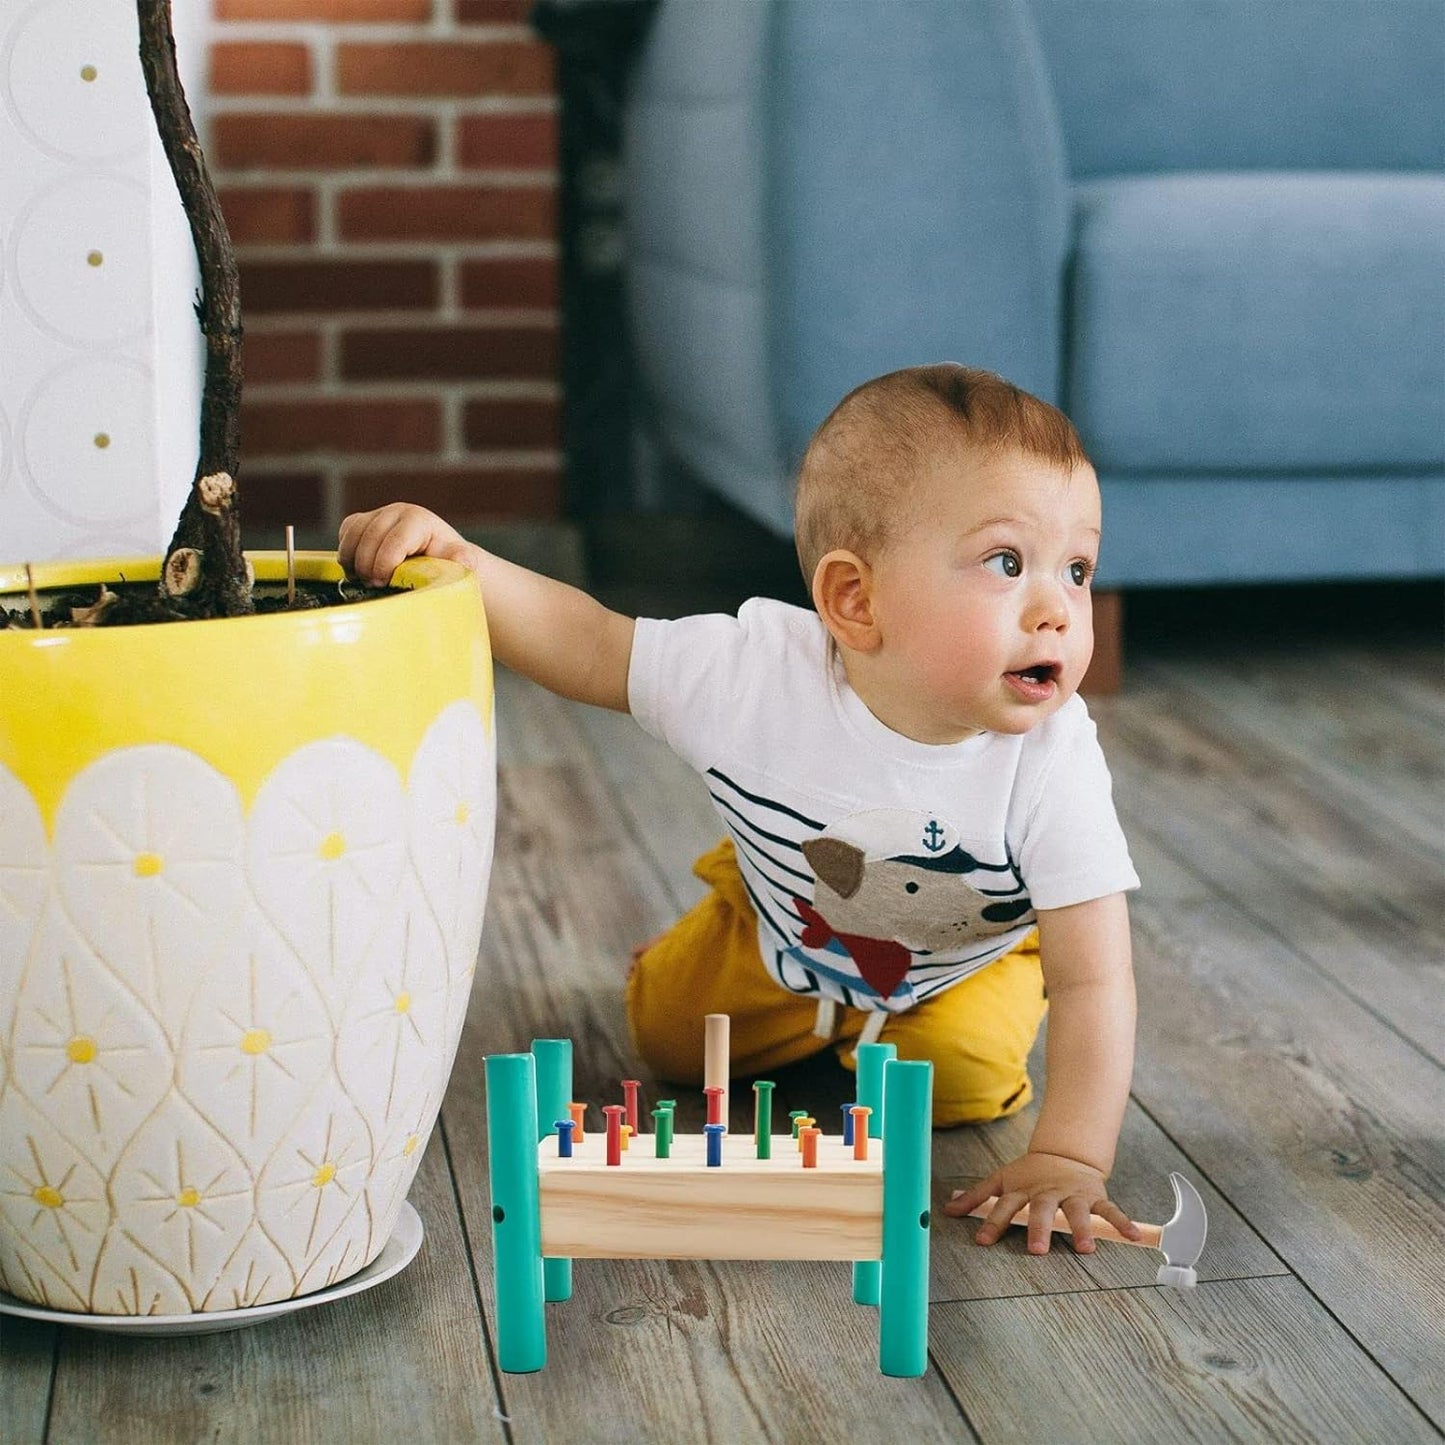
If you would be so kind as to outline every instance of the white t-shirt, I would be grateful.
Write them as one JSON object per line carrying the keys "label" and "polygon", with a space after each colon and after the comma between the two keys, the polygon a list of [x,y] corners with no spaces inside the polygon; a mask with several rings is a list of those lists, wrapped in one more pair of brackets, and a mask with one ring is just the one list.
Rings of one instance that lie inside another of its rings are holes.
{"label": "white t-shirt", "polygon": [[1111,781],[1085,705],[1077,696],[1021,737],[986,732],[952,745],[929,745],[905,738],[877,720],[851,687],[822,622],[813,611],[755,598],[737,614],[637,621],[629,674],[629,705],[638,722],[702,774],[736,849],[743,879],[757,912],[763,964],[781,986],[796,994],[830,997],[854,1008],[899,1012],[974,973],[1018,944],[1035,924],[1034,908],[1059,908],[1139,886],[1111,800]]}

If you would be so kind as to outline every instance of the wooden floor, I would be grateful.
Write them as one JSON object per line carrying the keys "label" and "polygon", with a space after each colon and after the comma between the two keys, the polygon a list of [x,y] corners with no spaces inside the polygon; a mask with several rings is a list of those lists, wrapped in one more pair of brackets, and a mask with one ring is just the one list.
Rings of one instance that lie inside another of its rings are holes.
{"label": "wooden floor", "polygon": [[[1155,1254],[1104,1244],[1093,1257],[1027,1257],[1018,1231],[988,1251],[971,1245],[973,1226],[934,1213],[930,1372],[918,1381],[884,1379],[875,1372],[875,1312],[851,1304],[848,1265],[578,1262],[574,1299],[548,1308],[550,1366],[537,1376],[502,1376],[495,1365],[482,1084],[482,1056],[559,1034],[577,1041],[577,1096],[602,1103],[639,1066],[629,1049],[620,996],[629,951],[698,896],[688,862],[719,833],[699,783],[626,719],[568,707],[508,678],[499,691],[503,758],[497,862],[471,1014],[442,1117],[411,1196],[427,1227],[423,1253],[398,1279],[361,1296],[242,1332],[146,1341],[5,1321],[0,1436],[5,1442],[336,1441],[851,1441],[1427,1441],[1445,1424],[1445,835],[1445,700],[1437,645],[1407,642],[1160,646],[1134,661],[1125,694],[1094,704],[1144,888],[1132,902],[1140,1008],[1137,1067],[1112,1192],[1137,1218],[1158,1223],[1170,1210],[1169,1170],[1197,1181],[1212,1219],[1196,1291],[1154,1288]],[[935,1201],[1025,1147],[1034,1110],[1009,1121],[935,1136]],[[829,1112],[848,1094],[841,1071],[826,1059],[781,1076],[777,1103]],[[701,1111],[685,1097],[679,1127],[696,1128]]]}

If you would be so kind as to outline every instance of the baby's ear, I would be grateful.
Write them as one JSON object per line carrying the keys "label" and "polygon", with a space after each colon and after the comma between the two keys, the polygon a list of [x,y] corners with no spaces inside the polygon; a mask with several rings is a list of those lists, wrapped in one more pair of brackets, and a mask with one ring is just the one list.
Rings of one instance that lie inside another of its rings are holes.
{"label": "baby's ear", "polygon": [[881,642],[872,606],[872,572],[868,564],[853,551],[837,549],[824,555],[815,568],[812,587],[814,605],[825,626],[838,644],[856,652],[872,652]]}

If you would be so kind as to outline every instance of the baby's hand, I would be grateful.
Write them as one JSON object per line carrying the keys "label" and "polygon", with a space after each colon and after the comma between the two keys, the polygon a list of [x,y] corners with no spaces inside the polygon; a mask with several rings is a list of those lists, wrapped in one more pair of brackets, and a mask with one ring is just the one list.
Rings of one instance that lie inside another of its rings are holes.
{"label": "baby's hand", "polygon": [[1131,1239],[1141,1238],[1139,1227],[1108,1199],[1104,1176],[1097,1169],[1064,1156],[1032,1152],[1018,1158],[968,1190],[956,1192],[943,1208],[951,1216],[965,1216],[995,1195],[998,1200],[975,1235],[975,1243],[988,1246],[998,1239],[1021,1208],[1029,1206],[1028,1251],[1035,1254],[1048,1253],[1055,1214],[1061,1207],[1072,1229],[1073,1248],[1080,1253],[1092,1252],[1096,1247],[1089,1214],[1096,1213]]}
{"label": "baby's hand", "polygon": [[338,559],[345,570],[360,581],[381,586],[387,586],[396,567],[410,556],[426,555],[456,560],[467,544],[455,529],[435,514],[415,504],[393,503],[373,511],[349,515],[341,523],[338,542]]}

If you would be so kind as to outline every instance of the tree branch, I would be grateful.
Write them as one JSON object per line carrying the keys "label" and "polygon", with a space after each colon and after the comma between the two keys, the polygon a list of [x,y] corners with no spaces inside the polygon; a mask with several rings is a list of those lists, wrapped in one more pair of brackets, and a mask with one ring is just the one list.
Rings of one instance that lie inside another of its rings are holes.
{"label": "tree branch", "polygon": [[[236,484],[239,470],[239,416],[243,372],[239,277],[229,233],[207,169],[177,70],[169,0],[137,0],[140,34],[140,57],[157,129],[183,205],[200,265],[201,291],[197,311],[207,347],[202,400],[199,455],[193,485],[170,544],[160,578],[163,598],[184,597],[187,611],[199,616],[234,615],[253,611],[248,572],[241,548]],[[184,548],[197,554],[196,559],[175,557]],[[183,579],[184,592],[176,593],[177,579]]]}

